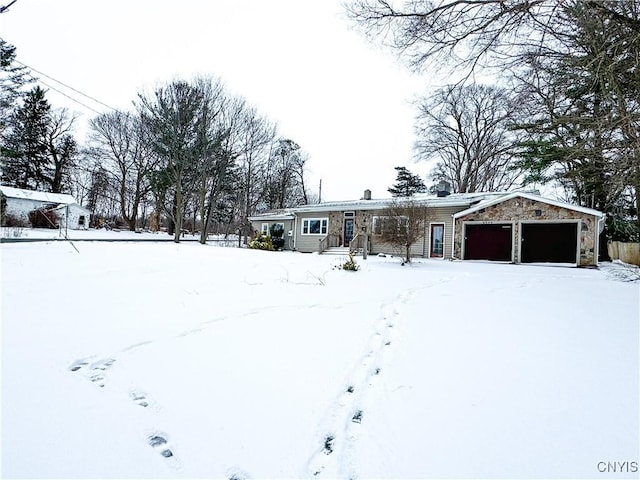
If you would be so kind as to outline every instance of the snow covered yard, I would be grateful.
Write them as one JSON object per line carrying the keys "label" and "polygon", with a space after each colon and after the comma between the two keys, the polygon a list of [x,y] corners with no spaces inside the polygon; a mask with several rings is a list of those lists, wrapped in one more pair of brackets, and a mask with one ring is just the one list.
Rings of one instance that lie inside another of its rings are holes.
{"label": "snow covered yard", "polygon": [[76,242],[80,254],[65,242],[2,244],[2,478],[533,478],[637,478],[639,439],[639,285],[610,264],[600,270],[424,260],[403,267],[392,258],[358,258],[360,272],[333,269],[340,257],[167,243],[132,244]]}

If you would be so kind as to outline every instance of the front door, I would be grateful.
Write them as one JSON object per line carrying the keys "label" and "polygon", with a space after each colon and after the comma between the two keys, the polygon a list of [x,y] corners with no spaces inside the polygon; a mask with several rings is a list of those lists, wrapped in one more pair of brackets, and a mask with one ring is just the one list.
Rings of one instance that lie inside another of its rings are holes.
{"label": "front door", "polygon": [[343,246],[347,248],[350,244],[350,243],[354,236],[354,219],[352,218],[348,218],[344,220],[344,241]]}
{"label": "front door", "polygon": [[430,257],[442,258],[444,253],[444,224],[431,224],[430,247]]}

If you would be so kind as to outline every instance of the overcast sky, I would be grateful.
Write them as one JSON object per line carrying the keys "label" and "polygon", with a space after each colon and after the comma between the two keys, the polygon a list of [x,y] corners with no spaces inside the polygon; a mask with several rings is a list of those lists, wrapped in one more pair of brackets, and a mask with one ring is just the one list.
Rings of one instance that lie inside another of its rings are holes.
{"label": "overcast sky", "polygon": [[[316,191],[322,178],[322,201],[360,198],[365,188],[371,189],[374,198],[388,196],[386,189],[395,181],[394,166],[405,166],[424,177],[428,170],[426,163],[414,164],[412,155],[414,110],[410,102],[413,97],[426,91],[430,76],[413,75],[396,61],[390,52],[377,49],[349,27],[340,0],[55,0],[19,0],[0,16],[0,36],[16,47],[19,61],[114,108],[130,109],[138,92],[175,79],[210,74],[221,78],[229,91],[243,96],[263,114],[279,125],[281,134],[294,140],[309,154],[308,177],[311,190]],[[79,131],[95,113],[51,90],[47,96],[54,106],[67,107],[80,113]],[[100,112],[108,109],[40,75],[43,81]],[[11,0],[0,0],[0,5],[7,5]]]}

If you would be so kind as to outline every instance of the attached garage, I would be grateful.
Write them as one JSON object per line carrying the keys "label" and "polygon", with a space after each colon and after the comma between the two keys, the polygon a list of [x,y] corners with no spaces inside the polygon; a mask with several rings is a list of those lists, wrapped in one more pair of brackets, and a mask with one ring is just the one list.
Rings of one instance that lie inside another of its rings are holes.
{"label": "attached garage", "polygon": [[587,266],[598,265],[599,236],[604,227],[604,214],[595,210],[581,207],[523,192],[515,192],[506,195],[481,202],[463,211],[454,214],[454,233],[453,246],[454,258],[474,260],[509,261],[516,263],[567,263],[579,266]]}
{"label": "attached garage", "polygon": [[497,223],[495,224],[479,224],[469,223],[465,225],[464,259],[471,260],[512,261],[513,256],[513,237],[512,224]]}
{"label": "attached garage", "polygon": [[552,263],[567,263],[576,264],[578,255],[577,247],[578,245],[578,222],[572,222],[554,223],[548,222],[521,223],[520,256],[521,263],[547,262]]}

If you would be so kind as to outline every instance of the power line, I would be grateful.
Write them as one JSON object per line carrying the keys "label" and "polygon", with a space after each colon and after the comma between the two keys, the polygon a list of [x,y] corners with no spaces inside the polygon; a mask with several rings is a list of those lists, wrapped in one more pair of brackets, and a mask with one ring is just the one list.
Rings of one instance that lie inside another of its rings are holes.
{"label": "power line", "polygon": [[[18,64],[23,66],[34,72],[47,78],[91,100],[94,102],[112,110],[117,111],[117,109],[110,106],[105,103],[98,100],[93,97],[82,92],[42,72],[36,69],[17,60],[13,60]],[[63,94],[68,98],[82,105],[91,110],[96,111],[80,102],[54,88],[50,86],[48,86],[59,93]]]}
{"label": "power line", "polygon": [[53,90],[69,99],[78,104],[96,113],[96,114],[100,114],[102,113],[72,97],[54,87],[39,79],[38,81],[43,85]]}

